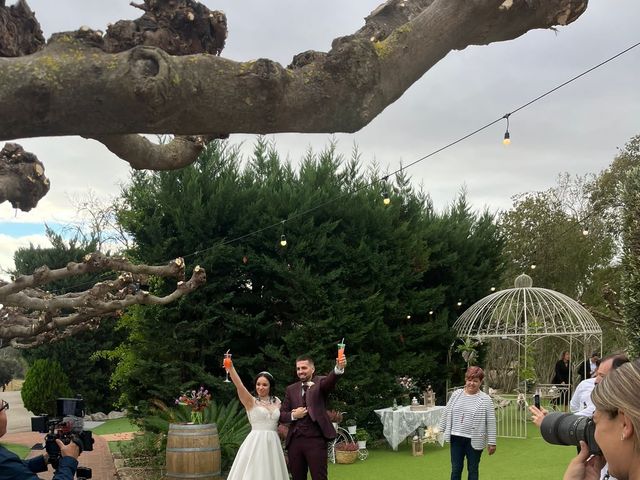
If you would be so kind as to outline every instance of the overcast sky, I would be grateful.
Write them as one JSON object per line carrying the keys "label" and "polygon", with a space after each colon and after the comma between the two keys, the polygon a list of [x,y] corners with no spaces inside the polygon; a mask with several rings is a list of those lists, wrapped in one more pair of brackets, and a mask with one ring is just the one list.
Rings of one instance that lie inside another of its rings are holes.
{"label": "overcast sky", "polygon": [[[515,40],[452,52],[366,127],[355,134],[335,134],[339,150],[348,156],[356,144],[365,162],[376,162],[391,171],[414,161],[514,109],[572,77],[640,41],[637,25],[640,14],[640,0],[591,1],[586,13],[569,26],[551,30],[534,30]],[[438,208],[447,206],[464,185],[472,206],[496,211],[510,208],[513,194],[550,188],[561,171],[573,174],[597,173],[608,166],[619,148],[640,131],[640,47],[510,117],[511,146],[505,147],[500,143],[506,126],[502,122],[464,142],[422,162],[408,170],[415,184],[429,192]],[[355,32],[380,1],[345,0],[203,0],[208,7],[226,12],[230,32],[223,56],[235,60],[270,58],[287,66],[294,54],[310,49],[328,51],[333,38]],[[0,205],[0,269],[13,268],[12,254],[17,247],[43,241],[43,221],[54,226],[68,222],[75,215],[71,198],[84,196],[91,189],[99,196],[116,195],[128,175],[128,166],[96,142],[75,137],[16,140],[42,160],[52,184],[50,192],[31,213],[15,212],[6,202]],[[77,29],[82,24],[103,31],[108,23],[127,18],[137,18],[142,13],[124,0],[28,0],[47,38],[54,32]],[[319,151],[332,137],[318,134],[280,134],[273,136],[280,153],[296,162],[310,145]],[[232,135],[231,142],[244,142],[248,149],[255,139],[247,135]]]}

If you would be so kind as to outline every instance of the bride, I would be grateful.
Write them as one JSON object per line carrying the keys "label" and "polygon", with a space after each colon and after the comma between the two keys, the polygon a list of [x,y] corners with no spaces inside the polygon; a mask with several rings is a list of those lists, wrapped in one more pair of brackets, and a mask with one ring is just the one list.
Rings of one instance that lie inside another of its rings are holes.
{"label": "bride", "polygon": [[280,440],[277,431],[277,427],[280,414],[280,400],[273,395],[275,388],[275,382],[273,376],[268,372],[264,371],[259,373],[254,381],[256,396],[251,395],[242,382],[232,363],[227,370],[236,388],[238,396],[246,410],[252,429],[240,447],[238,451],[228,476],[226,480],[288,480],[289,477]]}

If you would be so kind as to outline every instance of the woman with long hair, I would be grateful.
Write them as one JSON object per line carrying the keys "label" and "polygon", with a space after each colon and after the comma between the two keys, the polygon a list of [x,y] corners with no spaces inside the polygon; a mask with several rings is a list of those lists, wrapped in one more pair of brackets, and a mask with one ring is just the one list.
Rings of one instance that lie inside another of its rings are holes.
{"label": "woman with long hair", "polygon": [[600,471],[606,460],[609,474],[619,480],[640,480],[640,396],[638,392],[640,385],[640,361],[626,363],[609,373],[593,390],[591,398],[596,408],[593,418],[595,425],[594,437],[603,455],[589,456],[587,445],[582,441],[580,454],[570,463],[563,480],[600,480]]}
{"label": "woman with long hair", "polygon": [[255,379],[255,396],[250,393],[242,382],[232,362],[227,370],[236,388],[238,396],[246,410],[252,429],[238,450],[229,474],[226,480],[288,480],[289,477],[281,444],[277,431],[277,427],[280,415],[280,400],[275,395],[275,381],[272,375],[266,371],[260,372]]}

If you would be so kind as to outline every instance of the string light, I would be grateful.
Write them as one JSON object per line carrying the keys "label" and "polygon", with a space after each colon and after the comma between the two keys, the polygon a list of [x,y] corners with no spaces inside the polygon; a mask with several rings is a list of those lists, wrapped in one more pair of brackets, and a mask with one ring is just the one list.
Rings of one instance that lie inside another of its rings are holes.
{"label": "string light", "polygon": [[383,197],[383,201],[384,205],[389,205],[391,202],[388,192],[384,191],[382,195]]}
{"label": "string light", "polygon": [[509,129],[509,121],[510,113],[506,113],[503,118],[507,119],[506,120],[507,125],[506,126],[506,130],[504,135],[503,142],[504,145],[508,145],[511,143]]}
{"label": "string light", "polygon": [[[450,148],[491,127],[503,119],[507,119],[507,129],[503,143],[507,144],[511,142],[508,130],[509,116],[526,108],[571,83],[605,65],[619,57],[640,46],[640,42],[636,43],[577,75],[523,104],[507,114],[488,123],[442,146],[404,166],[403,169],[407,169],[445,150]],[[195,256],[213,249],[220,245],[226,245],[235,243],[276,227],[281,222],[271,224],[227,240],[217,242],[213,245],[197,252],[185,254],[183,258]],[[351,191],[347,191],[324,202],[318,204],[306,210],[298,212],[289,216],[289,220],[295,218],[302,217],[327,205],[338,201],[347,196],[351,195],[371,186],[379,179]],[[72,288],[94,284],[94,282],[82,282],[67,288]],[[384,199],[385,205],[391,202],[389,200]],[[584,232],[589,230],[583,229],[583,235],[587,235]],[[535,270],[535,263],[530,267]],[[375,41],[375,37],[371,37],[371,41]],[[434,311],[429,311],[430,316]],[[393,171],[392,175],[398,173]]]}
{"label": "string light", "polygon": [[411,315],[407,315],[406,317],[408,321],[409,320],[411,319]]}
{"label": "string light", "polygon": [[496,288],[497,287],[492,286],[490,289],[491,292],[495,292]]}
{"label": "string light", "polygon": [[462,306],[462,302],[460,299],[457,303],[458,308],[459,307]]}
{"label": "string light", "polygon": [[530,268],[533,270],[537,269],[536,268],[536,264],[534,263],[532,264],[531,264]]}
{"label": "string light", "polygon": [[283,248],[287,246],[287,241],[286,236],[284,232],[285,220],[282,220],[281,223],[281,234],[279,243],[282,248],[283,246]]}
{"label": "string light", "polygon": [[589,235],[589,231],[588,227],[585,226],[582,231],[583,236],[587,236]]}
{"label": "string light", "polygon": [[432,311],[431,309],[429,312],[429,315],[433,315],[434,313],[433,309]]}

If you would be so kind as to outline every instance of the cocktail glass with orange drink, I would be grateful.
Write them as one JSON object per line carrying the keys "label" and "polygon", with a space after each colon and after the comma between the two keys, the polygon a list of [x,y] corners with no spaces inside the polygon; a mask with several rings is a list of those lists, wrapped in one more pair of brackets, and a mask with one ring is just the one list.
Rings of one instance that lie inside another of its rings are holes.
{"label": "cocktail glass with orange drink", "polygon": [[343,361],[344,357],[344,352],[345,348],[344,337],[343,337],[340,343],[337,344],[338,348],[338,355],[337,359],[339,363]]}
{"label": "cocktail glass with orange drink", "polygon": [[224,382],[229,383],[230,383],[229,376],[229,369],[231,368],[232,364],[232,356],[229,349],[224,355],[223,364],[224,369],[225,367],[226,373],[226,377],[224,381]]}

